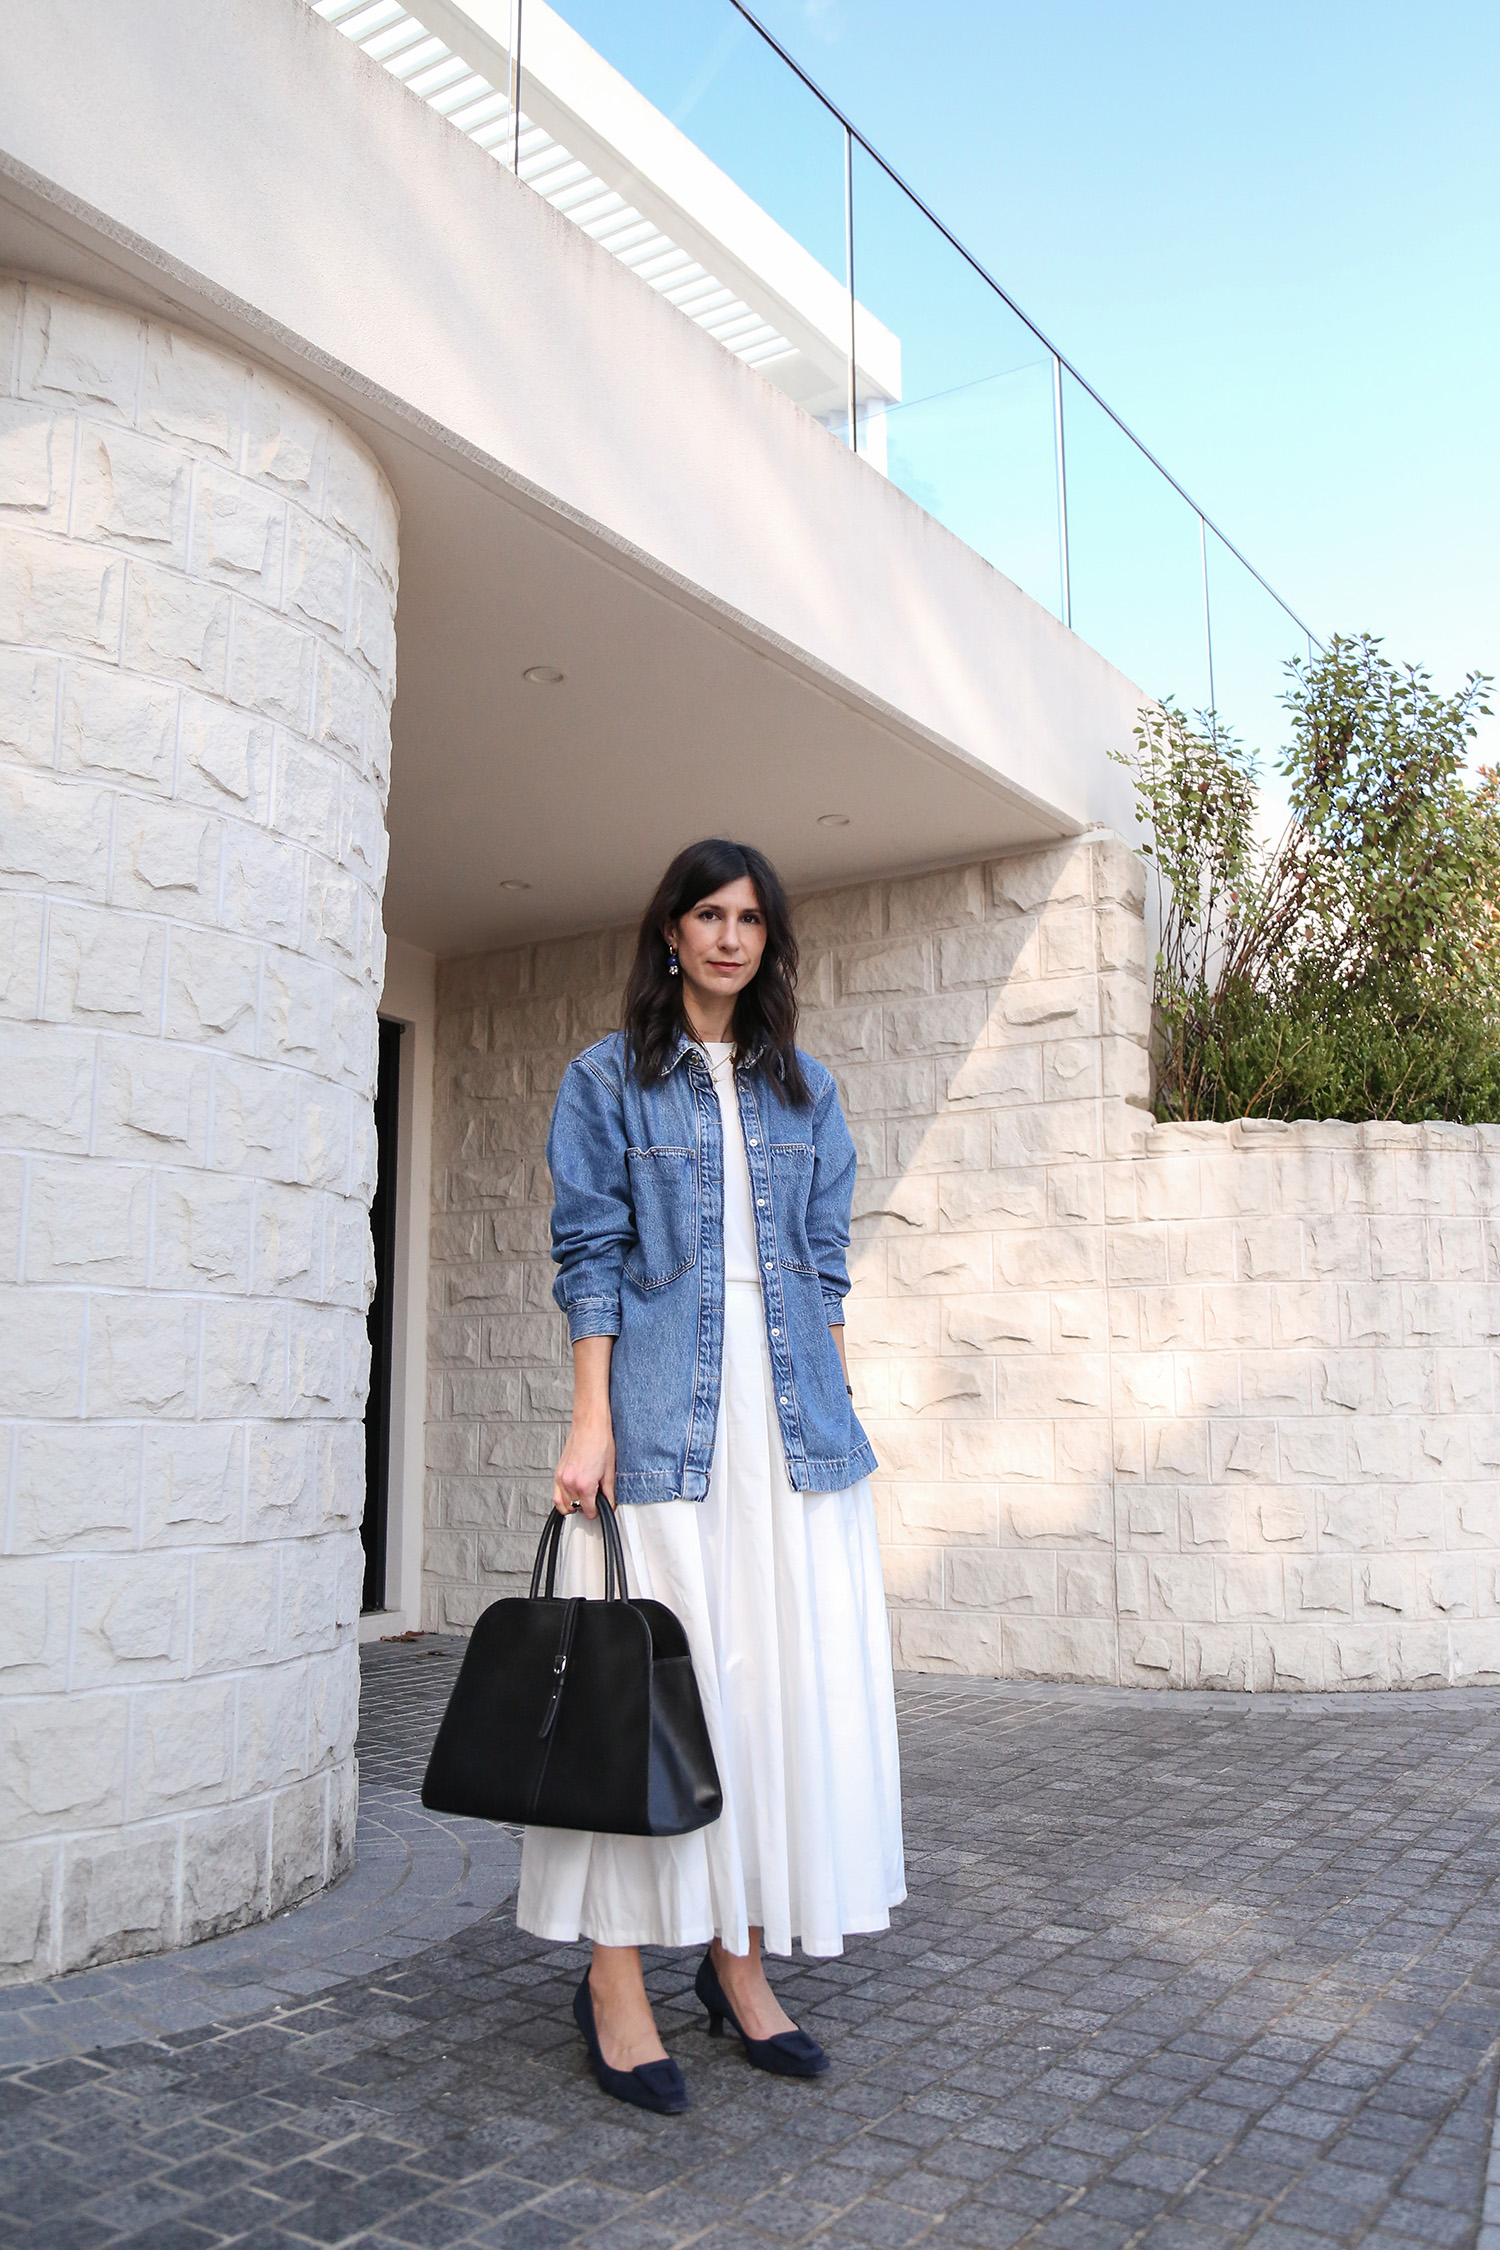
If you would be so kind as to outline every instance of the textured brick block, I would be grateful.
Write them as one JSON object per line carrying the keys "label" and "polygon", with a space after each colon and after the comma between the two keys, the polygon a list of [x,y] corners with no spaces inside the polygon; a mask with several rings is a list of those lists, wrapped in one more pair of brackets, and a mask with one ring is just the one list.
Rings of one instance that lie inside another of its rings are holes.
{"label": "textured brick block", "polygon": [[155,920],[122,918],[80,906],[58,907],[51,916],[44,973],[43,1013],[52,1020],[155,1035],[161,1030],[161,991],[168,936],[165,924]]}
{"label": "textured brick block", "polygon": [[23,395],[49,396],[59,402],[109,408],[123,421],[132,420],[138,399],[141,320],[127,308],[92,303],[34,283],[28,290],[22,321],[19,385]]}
{"label": "textured brick block", "polygon": [[887,1007],[884,1012],[886,1053],[892,1058],[921,1055],[966,1055],[984,1039],[988,1012],[983,994],[961,994],[938,996]]}
{"label": "textured brick block", "polygon": [[1119,1663],[1121,1683],[1157,1689],[1182,1687],[1185,1683],[1185,1655],[1181,1628],[1164,1622],[1142,1624],[1122,1622],[1119,1629]]}
{"label": "textured brick block", "polygon": [[181,794],[220,810],[233,808],[251,821],[263,821],[269,817],[274,731],[270,723],[200,695],[181,695],[179,789]]}
{"label": "textured brick block", "polygon": [[[268,614],[251,604],[241,603],[237,612],[232,661],[228,677],[228,695],[233,703],[299,732],[307,733],[311,720],[316,644],[310,631]],[[318,739],[326,739],[327,727],[313,726]],[[362,730],[362,709],[356,722]]]}
{"label": "textured brick block", "polygon": [[[68,1561],[44,1559],[24,1560],[11,1556],[0,1573],[0,1686],[7,1695],[61,1689],[66,1681],[73,1566]],[[6,1957],[0,1950],[0,1966]]]}
{"label": "textured brick block", "polygon": [[983,1237],[925,1238],[894,1243],[890,1249],[890,1283],[893,1294],[908,1295],[976,1294],[989,1291],[992,1272],[988,1241]]}
{"label": "textured brick block", "polygon": [[0,1845],[0,1974],[6,1981],[21,1980],[44,1974],[50,1963],[53,1936],[52,1912],[57,1856],[57,1847],[50,1843]]}
{"label": "textured brick block", "polygon": [[130,668],[217,694],[223,693],[230,632],[230,603],[227,594],[169,571],[137,563],[132,567],[125,607],[123,638],[124,663]]}
{"label": "textured brick block", "polygon": [[120,649],[125,573],[124,558],[69,545],[61,539],[5,527],[0,533],[0,639],[115,661]]}
{"label": "textured brick block", "polygon": [[966,1546],[949,1553],[944,1560],[945,1585],[950,1606],[962,1610],[981,1610],[1010,1615],[1054,1616],[1058,1608],[1057,1562],[1054,1555],[1010,1550],[984,1551]]}
{"label": "textured brick block", "polygon": [[1186,1555],[1154,1557],[1147,1563],[1147,1597],[1151,1617],[1203,1624],[1214,1617],[1214,1563],[1206,1556]]}
{"label": "textured brick block", "polygon": [[1251,1684],[1252,1640],[1249,1628],[1205,1625],[1185,1633],[1185,1684],[1190,1687],[1242,1692]]}
{"label": "textured brick block", "polygon": [[327,1879],[328,1799],[326,1779],[319,1777],[280,1793],[273,1802],[271,1860],[269,1887],[271,1912],[278,1913],[322,1886]]}
{"label": "textured brick block", "polygon": [[106,1282],[144,1286],[146,1279],[152,1180],[146,1172],[124,1167],[41,1163],[33,1168],[22,1248],[24,1274],[30,1282]]}
{"label": "textured brick block", "polygon": [[159,1949],[173,1942],[176,1932],[176,1886],[177,1836],[175,1828],[163,1825],[114,1838],[98,1837],[64,1851],[61,1967],[79,1969]]}
{"label": "textured brick block", "polygon": [[1227,1621],[1282,1618],[1285,1611],[1285,1590],[1282,1564],[1279,1558],[1243,1556],[1219,1561],[1214,1565],[1217,1614]]}
{"label": "textured brick block", "polygon": [[892,934],[921,933],[950,924],[960,924],[981,918],[984,908],[982,872],[978,867],[967,867],[891,882],[887,895],[887,925]]}
{"label": "textured brick block", "polygon": [[235,1424],[195,1423],[148,1427],[144,1433],[141,1475],[143,1542],[147,1547],[192,1546],[238,1538],[244,1507],[245,1435]]}
{"label": "textured brick block", "polygon": [[1035,1044],[1018,1048],[984,1046],[966,1053],[961,1063],[944,1067],[939,1076],[944,1104],[990,1108],[1039,1104],[1047,1097],[1044,1081],[1045,1055],[1049,1050]]}
{"label": "textured brick block", "polygon": [[96,538],[145,558],[164,561],[181,570],[187,562],[190,462],[180,449],[156,443],[126,429],[90,423],[80,433],[71,527],[74,538]]}
{"label": "textured brick block", "polygon": [[902,1609],[892,1617],[893,1658],[898,1669],[920,1672],[977,1674],[981,1676],[999,1676],[1001,1668],[1000,1628],[998,1619],[959,1615],[951,1612]]}
{"label": "textured brick block", "polygon": [[76,1415],[80,1404],[86,1305],[81,1292],[28,1290],[0,1293],[0,1414]]}
{"label": "textured brick block", "polygon": [[128,1700],[122,1693],[82,1697],[43,1697],[0,1704],[0,1828],[9,1840],[45,1833],[63,1833],[119,1821],[123,1815]]}
{"label": "textured brick block", "polygon": [[1377,1689],[1391,1685],[1391,1657],[1387,1635],[1381,1630],[1341,1627],[1327,1635],[1325,1683],[1328,1687],[1343,1687],[1355,1690]]}
{"label": "textured brick block", "polygon": [[270,1830],[269,1808],[261,1803],[239,1812],[216,1811],[192,1816],[182,1823],[182,1881],[180,1905],[179,1941],[186,1946],[227,1933],[264,1917],[270,1911],[268,1877]]}
{"label": "textured brick block", "polygon": [[1080,1619],[1027,1619],[1006,1616],[1001,1627],[1004,1677],[1072,1680],[1112,1684],[1119,1678],[1113,1622]]}
{"label": "textured brick block", "polygon": [[195,920],[209,920],[217,911],[221,828],[195,812],[174,806],[130,803],[122,805],[117,822],[115,861],[111,901],[114,906],[159,911]]}
{"label": "textured brick block", "polygon": [[368,454],[335,425],[328,431],[326,477],[323,499],[326,519],[375,566],[392,594],[395,590],[397,571],[397,512],[391,491]]}
{"label": "textured brick block", "polygon": [[[23,649],[0,648],[0,760],[48,770],[54,761],[60,667],[56,658]],[[5,489],[5,471],[0,465],[0,490]]]}
{"label": "textured brick block", "polygon": [[[931,992],[933,980],[933,957],[931,941],[923,937],[895,943],[838,949],[833,956],[838,991],[845,1001]],[[806,904],[798,910],[798,929],[804,925]]]}
{"label": "textured brick block", "polygon": [[988,870],[990,898],[993,909],[1002,917],[1037,913],[1044,910],[1088,906],[1093,899],[1093,863],[1090,848],[1065,845],[1056,849],[1027,851],[993,862]]}
{"label": "textured brick block", "polygon": [[70,483],[72,427],[66,422],[58,423],[46,405],[0,401],[0,506],[24,514],[27,522],[52,529],[65,528]]}
{"label": "textured brick block", "polygon": [[70,786],[43,775],[0,770],[0,875],[15,879],[24,887],[45,888],[55,894],[103,901],[108,873],[111,804],[108,795],[88,787]]}
{"label": "textured brick block", "polygon": [[86,1396],[87,1412],[95,1417],[184,1416],[192,1413],[198,1372],[198,1313],[191,1300],[161,1296],[114,1296],[101,1294],[91,1301]]}

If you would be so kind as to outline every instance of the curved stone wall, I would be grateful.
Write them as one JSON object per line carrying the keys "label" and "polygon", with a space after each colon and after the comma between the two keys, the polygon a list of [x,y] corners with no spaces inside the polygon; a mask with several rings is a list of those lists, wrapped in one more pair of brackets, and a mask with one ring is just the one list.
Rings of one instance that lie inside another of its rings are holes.
{"label": "curved stone wall", "polygon": [[395,504],[378,468],[349,432],[275,374],[127,308],[0,276],[0,1485],[0,1978],[24,1977],[191,1941],[273,1912],[331,1880],[352,1848],[370,1196],[397,550]]}

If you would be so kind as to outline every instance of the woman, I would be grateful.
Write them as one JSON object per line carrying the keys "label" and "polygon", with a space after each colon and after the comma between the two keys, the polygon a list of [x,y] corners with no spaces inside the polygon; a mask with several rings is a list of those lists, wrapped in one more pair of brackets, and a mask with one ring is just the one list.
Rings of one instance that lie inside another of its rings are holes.
{"label": "woman", "polygon": [[[784,890],[771,864],[753,847],[712,839],[687,848],[669,866],[644,917],[624,997],[624,1028],[572,1062],[558,1094],[549,1140],[557,1301],[568,1316],[574,1361],[574,1415],[555,1477],[555,1507],[593,1519],[600,1490],[617,1504],[633,1594],[664,1601],[684,1623],[724,1793],[722,1817],[687,1837],[652,1839],[530,1828],[525,1832],[517,1922],[550,1941],[593,1940],[592,1963],[573,2005],[602,2089],[654,2111],[686,2109],[686,2086],[659,2039],[643,1983],[640,1946],[708,1946],[694,1986],[716,2032],[727,2018],[758,2067],[811,2078],[828,2066],[823,2050],[783,2013],[767,1981],[761,1953],[840,1954],[845,1934],[881,1930],[905,1894],[889,1642],[869,1478],[875,1459],[853,1412],[842,1335],[855,1152],[829,1072],[795,1048],[797,951]],[[604,1581],[600,1534],[574,1527],[565,1544],[562,1592],[598,1594]]]}

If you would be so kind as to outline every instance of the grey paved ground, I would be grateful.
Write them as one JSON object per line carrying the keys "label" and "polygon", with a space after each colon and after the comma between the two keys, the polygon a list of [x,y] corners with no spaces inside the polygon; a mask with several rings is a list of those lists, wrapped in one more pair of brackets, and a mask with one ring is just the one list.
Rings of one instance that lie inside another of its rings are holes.
{"label": "grey paved ground", "polygon": [[361,1783],[354,1871],[331,1891],[269,1923],[169,1955],[72,1975],[44,1985],[0,1990],[0,2070],[266,2013],[405,1959],[476,1921],[511,1893],[519,1872],[519,1846],[509,1833],[481,1823],[426,1813],[412,1790],[432,1738],[427,1708],[440,1697],[421,1691],[420,1659],[438,1658],[443,1692],[455,1669],[451,1644],[431,1643],[423,1649],[374,1647],[363,1652]]}
{"label": "grey paved ground", "polygon": [[[603,2101],[588,2078],[566,2008],[584,1956],[517,1934],[507,1907],[406,1959],[249,2022],[179,2033],[0,2077],[0,2250],[360,2243],[369,2247],[498,2244],[509,2250],[781,2250],[814,2239],[828,2250],[1006,2249],[1205,2250],[1252,2241],[1270,2250],[1337,2243],[1471,2245],[1478,2237],[1500,2037],[1500,1697],[1271,1701],[1005,1690],[927,1681],[902,1688],[912,1898],[889,1937],[858,1941],[841,1962],[785,1966],[781,1991],[834,2053],[834,2070],[814,2087],[764,2079],[726,2042],[708,2042],[690,1998],[691,1958],[657,1956],[650,1971],[667,2040],[687,2070],[696,2105],[688,2118],[656,2121]],[[451,1667],[446,1656],[407,1666],[382,1780],[413,1778]]]}

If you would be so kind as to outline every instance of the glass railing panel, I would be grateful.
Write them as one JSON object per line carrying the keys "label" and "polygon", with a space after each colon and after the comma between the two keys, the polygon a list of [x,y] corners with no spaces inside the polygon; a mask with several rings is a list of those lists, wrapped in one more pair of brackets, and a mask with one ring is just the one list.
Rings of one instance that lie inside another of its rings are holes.
{"label": "glass railing panel", "polygon": [[716,339],[821,421],[840,426],[847,418],[849,321],[846,266],[844,131],[840,123],[727,0],[658,0],[638,9],[574,0],[555,10],[543,0],[524,0],[522,39],[520,176]]}
{"label": "glass railing panel", "polygon": [[1030,328],[931,221],[908,192],[856,142],[852,157],[857,449],[956,535],[1057,615],[1062,613],[1052,356]]}
{"label": "glass railing panel", "polygon": [[1309,655],[1308,634],[1211,528],[1207,534],[1209,605],[1211,621],[1215,704],[1219,717],[1245,744],[1259,751],[1268,808],[1285,809],[1285,786],[1275,771],[1275,763],[1290,730],[1282,699],[1289,685],[1287,660]]}
{"label": "glass railing panel", "polygon": [[[611,0],[413,0],[311,0],[316,12],[573,221],[724,346],[768,378],[1156,698],[1169,695],[1190,712],[1210,707],[1270,761],[1284,737],[1285,658],[1307,648],[1307,633],[1239,561],[1158,468],[730,0],[659,0],[631,9]],[[520,108],[512,109],[512,28],[521,17]],[[1054,383],[1063,408],[1061,489]]]}
{"label": "glass railing panel", "polygon": [[1062,382],[1071,621],[1075,630],[1154,699],[1170,697],[1189,712],[1208,707],[1210,690],[1200,518],[1160,471],[1071,374],[1065,371]]}

